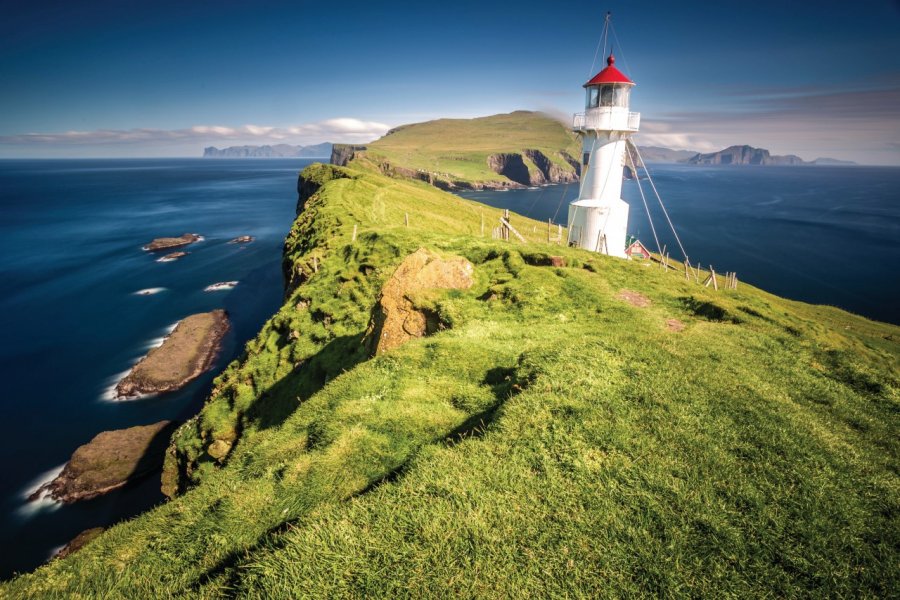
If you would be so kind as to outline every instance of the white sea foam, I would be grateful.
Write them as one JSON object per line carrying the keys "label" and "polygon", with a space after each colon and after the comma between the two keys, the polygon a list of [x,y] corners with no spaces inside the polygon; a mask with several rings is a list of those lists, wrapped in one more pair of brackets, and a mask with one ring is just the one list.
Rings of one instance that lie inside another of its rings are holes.
{"label": "white sea foam", "polygon": [[167,255],[156,259],[156,262],[162,263],[171,262],[177,261],[180,257],[176,257],[172,258]]}
{"label": "white sea foam", "polygon": [[104,389],[101,395],[101,399],[105,401],[112,402],[122,400],[117,396],[116,387],[120,381],[130,373],[131,369],[129,369],[108,378],[104,382]]}
{"label": "white sea foam", "polygon": [[47,491],[43,490],[39,496],[33,500],[28,499],[40,489],[40,488],[54,480],[61,473],[66,464],[62,464],[41,474],[29,483],[20,495],[21,499],[25,502],[16,512],[21,516],[26,517],[30,517],[40,512],[56,510],[61,506],[60,502],[50,497]]}
{"label": "white sea foam", "polygon": [[207,292],[223,291],[232,289],[238,285],[239,281],[227,281],[225,282],[220,282],[207,286],[203,291]]}
{"label": "white sea foam", "polygon": [[147,288],[139,290],[133,293],[133,295],[144,296],[157,294],[167,290],[167,288],[161,287],[156,287],[152,288]]}

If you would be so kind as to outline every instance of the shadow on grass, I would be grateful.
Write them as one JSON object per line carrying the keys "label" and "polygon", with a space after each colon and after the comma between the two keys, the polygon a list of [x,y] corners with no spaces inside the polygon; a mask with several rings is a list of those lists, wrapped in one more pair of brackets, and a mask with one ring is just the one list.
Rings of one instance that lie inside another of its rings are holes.
{"label": "shadow on grass", "polygon": [[364,333],[354,335],[337,337],[331,340],[314,355],[300,364],[290,373],[275,383],[262,393],[246,412],[247,418],[257,424],[261,430],[279,426],[297,409],[297,405],[321,390],[327,382],[369,358],[364,346]]}
{"label": "shadow on grass", "polygon": [[[517,368],[496,367],[487,371],[481,384],[489,386],[496,401],[484,410],[472,415],[462,423],[442,437],[424,444],[442,443],[448,446],[453,446],[467,439],[482,437],[499,415],[501,409],[507,401],[525,389],[524,381],[517,378]],[[192,592],[200,591],[203,586],[215,582],[224,589],[237,589],[241,573],[239,567],[243,560],[260,550],[270,551],[284,547],[286,542],[281,536],[304,519],[302,515],[284,521],[262,533],[253,545],[232,551],[199,577],[196,583],[191,586]],[[403,463],[371,482],[362,489],[343,500],[365,496],[383,486],[397,481],[407,473],[417,452],[413,450]],[[361,345],[361,335],[335,339],[334,351]],[[320,387],[327,381],[326,371],[318,372],[311,368],[312,373],[319,373],[320,377],[313,377],[309,385],[316,381]],[[300,385],[295,379],[287,376],[275,386]],[[349,369],[347,362],[340,366]]]}

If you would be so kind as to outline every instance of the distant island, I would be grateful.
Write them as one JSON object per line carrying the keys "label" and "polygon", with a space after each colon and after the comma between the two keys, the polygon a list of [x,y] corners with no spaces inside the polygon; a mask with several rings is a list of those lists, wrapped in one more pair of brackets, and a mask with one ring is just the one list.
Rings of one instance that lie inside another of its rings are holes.
{"label": "distant island", "polygon": [[325,142],[318,144],[306,146],[284,144],[256,146],[252,145],[234,146],[220,149],[212,146],[204,149],[203,158],[325,158],[330,156],[332,151],[332,143]]}
{"label": "distant island", "polygon": [[746,165],[769,166],[800,165],[855,165],[855,162],[821,157],[808,162],[795,155],[772,155],[767,149],[757,148],[747,145],[735,145],[716,152],[706,153],[701,153],[689,150],[676,150],[659,147],[639,147],[646,162],[658,162],[681,163],[696,165]]}

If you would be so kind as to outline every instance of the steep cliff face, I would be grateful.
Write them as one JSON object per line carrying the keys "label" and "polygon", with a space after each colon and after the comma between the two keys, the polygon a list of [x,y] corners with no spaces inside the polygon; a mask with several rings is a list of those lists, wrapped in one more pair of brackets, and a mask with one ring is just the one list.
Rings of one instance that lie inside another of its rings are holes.
{"label": "steep cliff face", "polygon": [[562,152],[559,153],[561,158],[574,169],[574,172],[566,169],[550,160],[544,153],[539,150],[523,150],[524,155],[533,163],[538,170],[538,179],[541,179],[540,183],[569,183],[577,181],[580,174],[580,165]]}
{"label": "steep cliff face", "polygon": [[568,170],[553,162],[540,150],[531,149],[516,153],[500,153],[490,155],[487,159],[488,165],[493,171],[522,186],[531,186],[555,183],[568,183],[577,181],[581,171],[577,163],[568,156],[560,152],[560,157],[574,169]]}
{"label": "steep cliff face", "polygon": [[701,165],[757,165],[761,166],[800,165],[813,164],[807,162],[795,155],[771,155],[769,151],[765,149],[752,147],[748,145],[738,145],[729,147],[717,152],[702,154],[698,153],[688,160],[688,164]]}
{"label": "steep cliff face", "polygon": [[746,145],[741,146],[732,146],[717,152],[702,154],[697,154],[687,162],[691,164],[708,165],[760,165],[769,164],[770,160],[770,154],[768,150],[756,148]]}
{"label": "steep cliff face", "polygon": [[357,152],[366,151],[366,146],[361,145],[339,144],[333,144],[331,151],[330,164],[338,166],[346,166],[354,157]]}
{"label": "steep cliff face", "polygon": [[522,186],[527,186],[537,184],[532,182],[532,176],[523,158],[523,155],[518,153],[499,153],[490,155],[487,159],[488,165],[493,171]]}

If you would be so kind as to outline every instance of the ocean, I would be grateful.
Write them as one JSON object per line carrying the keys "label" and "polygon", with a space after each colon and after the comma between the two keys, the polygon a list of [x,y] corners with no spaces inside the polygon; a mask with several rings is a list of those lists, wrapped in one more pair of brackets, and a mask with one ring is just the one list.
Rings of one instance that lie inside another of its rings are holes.
{"label": "ocean", "polygon": [[[714,267],[717,273],[736,272],[738,279],[781,296],[812,303],[833,305],[876,320],[900,324],[900,167],[827,166],[765,167],[735,166],[706,167],[671,164],[651,164],[647,167],[691,262]],[[538,219],[566,223],[568,203],[577,197],[579,187],[575,184],[505,191],[463,192],[462,196]],[[625,180],[622,197],[630,204],[629,231],[654,252],[657,248],[636,181]],[[659,241],[673,259],[684,259],[646,178],[641,181]]]}
{"label": "ocean", "polygon": [[[8,289],[0,298],[0,372],[5,388],[0,400],[0,462],[4,469],[0,482],[0,577],[36,567],[85,528],[108,525],[133,516],[163,500],[156,476],[91,501],[64,506],[48,502],[26,503],[28,493],[59,470],[75,449],[101,431],[171,419],[183,420],[198,412],[212,380],[279,307],[282,299],[281,248],[294,216],[297,174],[310,159],[160,159],[152,160],[0,160],[0,274]],[[883,321],[900,323],[900,169],[869,167],[693,167],[677,165],[650,165],[651,173],[692,261],[738,273],[738,279],[791,298],[834,305]],[[216,308],[226,308],[233,326],[215,368],[179,392],[131,401],[111,401],[109,387],[183,316]],[[577,185],[496,192],[471,192],[464,196],[542,219],[566,220],[566,204],[577,195]],[[153,238],[196,232],[205,239],[184,249],[191,254],[176,262],[161,263],[140,248]],[[623,194],[631,206],[631,230],[649,247],[655,246],[635,181],[626,181]],[[662,231],[664,222],[657,208],[654,219],[662,241],[676,257],[674,239]],[[235,288],[206,293],[205,287],[221,281],[239,281]],[[227,242],[242,234],[257,238],[246,246]],[[158,293],[135,295],[149,288]]]}
{"label": "ocean", "polygon": [[[63,506],[49,502],[25,503],[28,491],[63,466],[75,449],[101,431],[172,419],[183,420],[198,412],[212,380],[281,305],[283,287],[280,264],[283,242],[295,216],[297,173],[312,160],[294,159],[270,160],[184,159],[180,160],[84,160],[0,161],[0,278],[8,290],[0,296],[0,372],[5,387],[0,402],[0,466],[0,578],[38,565],[82,530],[128,518],[163,500],[157,478],[149,477],[138,484],[89,501]],[[112,401],[108,392],[120,376],[183,316],[217,308],[227,309],[232,325],[215,368],[177,392],[139,400]],[[190,254],[175,262],[156,262],[160,255],[140,249],[155,237],[180,235],[191,231],[202,235],[205,240],[182,249]],[[233,289],[205,293],[204,287],[222,281],[239,281]],[[240,234],[257,238],[251,244],[228,244]],[[135,291],[157,288],[158,293],[138,296]]]}

